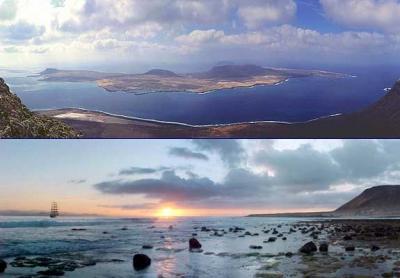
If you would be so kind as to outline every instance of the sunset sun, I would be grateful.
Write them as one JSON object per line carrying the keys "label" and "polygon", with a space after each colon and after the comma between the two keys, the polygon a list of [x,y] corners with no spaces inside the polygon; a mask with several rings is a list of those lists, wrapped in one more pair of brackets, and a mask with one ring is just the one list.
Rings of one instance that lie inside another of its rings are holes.
{"label": "sunset sun", "polygon": [[168,207],[166,208],[162,208],[159,214],[159,216],[166,218],[168,218],[176,216],[176,212],[172,208],[168,208]]}

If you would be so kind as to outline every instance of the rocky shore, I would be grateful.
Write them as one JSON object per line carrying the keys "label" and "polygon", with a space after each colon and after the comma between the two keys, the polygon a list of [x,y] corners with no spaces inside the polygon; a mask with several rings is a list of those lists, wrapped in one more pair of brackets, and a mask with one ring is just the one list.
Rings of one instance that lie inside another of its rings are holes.
{"label": "rocky shore", "polygon": [[[62,276],[76,273],[75,277],[79,277],[83,270],[87,269],[84,273],[92,273],[94,278],[100,265],[107,265],[126,268],[130,267],[131,275],[149,274],[148,269],[160,262],[159,253],[168,252],[169,256],[176,254],[193,254],[197,256],[215,256],[215,258],[227,258],[233,266],[237,260],[255,265],[254,277],[400,277],[400,220],[323,220],[309,221],[251,227],[228,226],[223,228],[193,226],[192,233],[188,234],[186,240],[186,248],[176,249],[171,249],[144,241],[142,248],[132,252],[130,260],[118,258],[108,258],[105,253],[103,259],[88,256],[77,253],[63,254],[55,254],[51,256],[21,256],[0,260],[0,269],[4,274],[22,278],[35,277],[49,277]],[[233,240],[243,241],[250,240],[256,244],[248,245],[248,252],[213,252],[209,241],[217,242],[221,241],[226,237],[234,244]],[[176,228],[171,226],[159,232],[161,240],[165,240]],[[291,245],[276,252],[271,252],[277,245],[282,246],[287,243]],[[87,232],[86,231],[74,230],[74,233]],[[125,233],[129,234],[131,229],[124,229]],[[168,277],[159,272],[159,277]],[[17,273],[25,273],[18,276]]]}

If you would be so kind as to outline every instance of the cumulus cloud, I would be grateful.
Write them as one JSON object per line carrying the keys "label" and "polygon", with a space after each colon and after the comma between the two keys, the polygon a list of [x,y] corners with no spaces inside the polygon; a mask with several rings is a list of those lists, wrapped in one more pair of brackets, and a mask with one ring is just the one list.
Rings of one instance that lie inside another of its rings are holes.
{"label": "cumulus cloud", "polygon": [[193,144],[195,145],[198,150],[204,151],[218,154],[221,158],[223,162],[227,164],[230,167],[237,167],[242,161],[245,157],[245,152],[239,141],[235,140],[192,140]]}
{"label": "cumulus cloud", "polygon": [[197,152],[193,152],[193,151],[187,148],[174,147],[170,149],[169,153],[170,155],[182,158],[189,159],[195,159],[200,160],[207,161],[210,159],[205,154]]}
{"label": "cumulus cloud", "polygon": [[350,27],[367,29],[378,30],[389,32],[396,32],[400,31],[400,2],[397,0],[320,0],[321,3],[327,15],[334,20],[339,23]]}
{"label": "cumulus cloud", "polygon": [[0,0],[0,21],[12,20],[16,17],[17,11],[17,2],[14,0]]}
{"label": "cumulus cloud", "polygon": [[297,6],[294,0],[249,0],[247,1],[241,1],[241,4],[238,9],[238,15],[244,22],[247,27],[252,29],[257,28],[263,25],[277,24],[288,23],[296,16]]}
{"label": "cumulus cloud", "polygon": [[22,41],[29,40],[33,38],[41,36],[45,31],[45,27],[41,26],[37,26],[24,21],[21,21],[14,24],[4,27],[0,27],[0,31],[7,40],[16,41]]}
{"label": "cumulus cloud", "polygon": [[[224,178],[219,181],[204,177],[192,172],[183,177],[173,170],[164,171],[160,178],[140,179],[119,179],[101,182],[94,185],[96,189],[105,194],[118,195],[130,194],[143,196],[149,199],[165,203],[177,203],[191,207],[226,208],[232,207],[284,209],[299,208],[336,208],[368,187],[383,184],[397,184],[400,177],[400,144],[394,141],[358,140],[353,141],[347,140],[333,148],[321,150],[309,142],[294,148],[277,149],[273,144],[258,144],[258,148],[254,152],[252,142],[245,145],[240,141],[230,140],[227,147],[222,147],[222,141],[214,140],[203,140],[194,144],[202,150],[212,152],[224,159],[228,170]],[[232,154],[243,153],[238,156]],[[232,163],[237,166],[231,168]]]}

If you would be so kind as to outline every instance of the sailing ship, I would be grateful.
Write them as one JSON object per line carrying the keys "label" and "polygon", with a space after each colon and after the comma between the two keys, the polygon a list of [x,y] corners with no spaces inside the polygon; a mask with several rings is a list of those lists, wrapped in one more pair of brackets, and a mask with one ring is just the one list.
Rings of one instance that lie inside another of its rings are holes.
{"label": "sailing ship", "polygon": [[56,202],[52,202],[51,206],[50,217],[51,218],[55,218],[59,216],[58,206]]}

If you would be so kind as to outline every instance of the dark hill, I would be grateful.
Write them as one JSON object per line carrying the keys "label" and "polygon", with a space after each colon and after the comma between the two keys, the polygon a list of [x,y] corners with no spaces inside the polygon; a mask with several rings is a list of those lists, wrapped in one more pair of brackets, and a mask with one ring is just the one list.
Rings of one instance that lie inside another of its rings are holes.
{"label": "dark hill", "polygon": [[179,75],[171,71],[159,69],[153,69],[145,73],[145,75],[154,75],[164,77],[179,77]]}
{"label": "dark hill", "polygon": [[43,116],[37,115],[29,110],[26,106],[22,104],[21,100],[9,90],[9,87],[5,84],[4,80],[0,78],[0,138],[74,138],[78,137],[78,133],[65,124],[54,119]]}
{"label": "dark hill", "polygon": [[361,194],[349,202],[345,204],[336,210],[335,213],[341,216],[380,216],[378,217],[387,216],[400,216],[400,186],[396,185],[390,185],[392,186],[385,185],[387,186],[377,186],[366,190]]}
{"label": "dark hill", "polygon": [[256,76],[261,76],[269,74],[276,74],[280,75],[280,73],[276,71],[271,69],[267,69],[259,66],[253,65],[224,65],[220,66],[215,66],[210,70],[206,72],[196,75],[201,78],[212,79],[239,79],[250,78]]}
{"label": "dark hill", "polygon": [[45,75],[58,73],[59,71],[58,69],[52,68],[47,68],[47,69],[39,73],[41,75]]}

